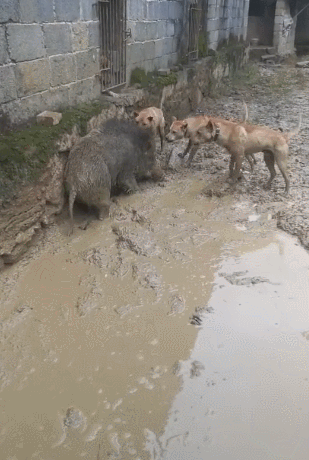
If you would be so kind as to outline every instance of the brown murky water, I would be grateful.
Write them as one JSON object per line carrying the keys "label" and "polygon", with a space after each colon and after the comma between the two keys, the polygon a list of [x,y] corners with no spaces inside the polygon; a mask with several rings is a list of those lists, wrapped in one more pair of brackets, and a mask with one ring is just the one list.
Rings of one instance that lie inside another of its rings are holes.
{"label": "brown murky water", "polygon": [[64,237],[65,223],[50,230],[45,241],[25,260],[4,273],[1,280],[0,373],[0,432],[1,460],[41,459],[155,459],[255,460],[286,459],[305,460],[308,456],[308,414],[309,302],[308,255],[294,240],[275,230],[271,216],[257,216],[247,200],[235,204],[231,198],[207,198],[202,194],[204,183],[198,172],[181,179],[168,182],[164,188],[144,186],[144,193],[120,198],[114,217],[102,222],[94,221],[84,233],[76,226],[73,238]]}

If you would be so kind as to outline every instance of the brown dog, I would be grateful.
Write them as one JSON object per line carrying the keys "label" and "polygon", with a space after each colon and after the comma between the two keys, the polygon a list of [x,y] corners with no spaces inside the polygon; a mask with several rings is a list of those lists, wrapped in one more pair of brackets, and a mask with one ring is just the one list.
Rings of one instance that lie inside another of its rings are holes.
{"label": "brown dog", "polygon": [[161,153],[163,149],[164,137],[164,132],[165,122],[163,113],[161,109],[154,107],[150,107],[138,112],[134,112],[135,123],[142,128],[151,128],[155,137],[156,134],[159,134],[161,141]]}
{"label": "brown dog", "polygon": [[274,164],[276,162],[285,181],[285,190],[288,194],[289,188],[289,181],[287,173],[288,145],[289,140],[300,131],[301,125],[301,114],[300,116],[298,128],[292,132],[283,134],[265,127],[246,124],[245,123],[239,124],[222,119],[209,117],[196,131],[192,140],[196,146],[202,143],[214,141],[219,145],[226,148],[231,155],[230,168],[230,175],[234,183],[240,176],[240,172],[244,156],[262,151],[264,154],[264,160],[270,172],[270,178],[265,188],[270,188],[272,182],[276,174]]}
{"label": "brown dog", "polygon": [[[188,138],[189,140],[188,144],[184,152],[177,155],[181,158],[184,158],[190,151],[189,157],[186,164],[189,167],[200,145],[195,145],[193,141],[195,132],[198,130],[199,126],[203,125],[205,121],[209,119],[206,115],[201,115],[199,116],[191,117],[183,120],[179,120],[178,121],[176,117],[172,117],[172,122],[169,133],[166,136],[166,140],[169,142],[173,142],[184,138]],[[253,169],[253,164],[257,164],[254,156],[249,154],[248,156],[246,155],[248,161],[252,171]],[[248,118],[248,111],[247,106],[244,102],[244,107],[245,113],[244,122],[246,122]]]}

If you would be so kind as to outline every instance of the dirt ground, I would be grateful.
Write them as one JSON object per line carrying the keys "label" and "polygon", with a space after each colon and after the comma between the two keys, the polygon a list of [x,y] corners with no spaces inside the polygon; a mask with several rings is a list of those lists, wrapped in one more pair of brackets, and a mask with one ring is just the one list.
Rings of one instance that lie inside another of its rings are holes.
{"label": "dirt ground", "polygon": [[241,79],[225,84],[223,96],[203,100],[200,110],[227,118],[242,118],[242,100],[247,101],[250,121],[285,130],[295,129],[300,111],[304,114],[302,132],[291,141],[290,162],[291,192],[285,196],[283,177],[278,173],[270,191],[263,190],[269,174],[259,153],[253,174],[245,165],[244,179],[232,188],[227,182],[229,155],[216,145],[202,146],[189,168],[184,168],[176,153],[185,148],[185,141],[166,146],[162,164],[170,156],[165,182],[146,181],[140,184],[141,191],[131,196],[119,195],[109,218],[101,222],[94,219],[85,231],[79,228],[86,218],[85,209],[76,206],[74,235],[67,238],[68,210],[45,232],[22,260],[2,273],[0,281],[0,432],[1,460],[51,459],[72,460],[78,458],[89,460],[117,459],[152,460],[272,460],[281,458],[303,460],[308,458],[308,420],[309,256],[296,239],[278,229],[297,235],[304,246],[308,246],[308,187],[309,163],[307,159],[309,70],[264,65],[247,84]]}

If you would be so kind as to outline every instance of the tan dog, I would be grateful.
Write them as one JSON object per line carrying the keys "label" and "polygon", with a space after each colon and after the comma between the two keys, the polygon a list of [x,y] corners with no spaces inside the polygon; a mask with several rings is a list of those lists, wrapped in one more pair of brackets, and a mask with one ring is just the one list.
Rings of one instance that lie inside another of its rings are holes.
{"label": "tan dog", "polygon": [[[169,142],[173,142],[184,138],[188,138],[189,140],[188,144],[184,152],[177,155],[181,158],[184,158],[190,151],[189,157],[186,164],[189,167],[200,145],[194,145],[193,139],[195,133],[201,125],[205,124],[205,121],[209,119],[206,115],[201,115],[199,116],[191,117],[183,120],[179,120],[178,121],[176,117],[172,117],[172,122],[169,133],[166,136],[166,140]],[[256,164],[256,161],[253,155],[249,155],[245,157],[247,158],[252,170],[253,170],[253,164]],[[248,118],[248,111],[247,106],[244,102],[245,115],[244,122],[246,122]]]}
{"label": "tan dog", "polygon": [[270,188],[272,182],[276,174],[274,164],[276,162],[285,181],[285,190],[288,194],[290,184],[287,173],[287,163],[289,150],[288,145],[289,140],[300,131],[301,125],[301,114],[300,116],[298,128],[292,132],[283,134],[265,127],[246,124],[239,124],[219,118],[214,118],[210,117],[201,124],[197,130],[192,141],[196,146],[202,143],[214,141],[219,145],[226,148],[231,155],[230,168],[230,175],[234,183],[240,176],[240,172],[244,156],[262,151],[264,154],[264,160],[270,172],[270,178],[265,188]]}
{"label": "tan dog", "polygon": [[[155,137],[156,134],[159,134],[161,141],[161,153],[163,149],[164,137],[164,132],[165,122],[163,113],[161,109],[154,107],[150,107],[138,112],[134,112],[135,123],[142,128],[151,128]],[[154,148],[155,150],[155,145]]]}
{"label": "tan dog", "polygon": [[203,115],[200,116],[192,117],[183,120],[179,120],[178,121],[176,117],[172,117],[172,122],[169,133],[166,136],[166,140],[169,142],[173,142],[184,138],[188,138],[189,140],[188,144],[184,152],[178,154],[180,158],[184,158],[190,151],[190,154],[186,164],[189,167],[195,154],[199,147],[199,145],[193,145],[192,139],[194,132],[198,129],[200,125],[204,123],[207,118]]}

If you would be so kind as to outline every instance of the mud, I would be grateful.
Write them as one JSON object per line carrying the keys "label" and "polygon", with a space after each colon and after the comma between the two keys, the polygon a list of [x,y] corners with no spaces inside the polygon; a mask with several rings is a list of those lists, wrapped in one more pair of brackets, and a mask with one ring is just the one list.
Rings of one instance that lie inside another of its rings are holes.
{"label": "mud", "polygon": [[[291,146],[292,196],[285,197],[282,178],[278,175],[270,192],[263,189],[268,174],[261,157],[254,172],[244,171],[245,179],[233,188],[226,183],[229,156],[215,146],[201,148],[189,169],[183,167],[176,151],[183,150],[185,143],[174,144],[162,160],[172,153],[165,181],[159,185],[150,181],[141,182],[141,192],[130,196],[120,195],[110,217],[104,221],[93,220],[85,232],[77,227],[85,220],[85,210],[75,207],[76,231],[73,238],[66,237],[67,214],[60,216],[22,260],[1,274],[0,285],[1,320],[0,327],[0,433],[1,459],[110,459],[159,460],[183,459],[232,460],[290,458],[301,460],[307,459],[308,404],[309,256],[296,240],[277,229],[277,215],[283,221],[290,211],[306,226],[306,193],[301,181],[300,159],[305,162],[304,144],[308,134],[304,115],[304,130]],[[296,124],[301,104],[294,94],[305,94],[305,87],[273,99],[281,109],[280,115],[287,126]],[[271,101],[268,90],[271,81],[266,74],[265,83],[248,103],[251,118],[257,114],[277,126],[270,109],[265,116],[265,100]],[[235,95],[223,99],[203,101],[213,110],[235,116],[242,107]]]}

